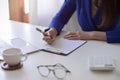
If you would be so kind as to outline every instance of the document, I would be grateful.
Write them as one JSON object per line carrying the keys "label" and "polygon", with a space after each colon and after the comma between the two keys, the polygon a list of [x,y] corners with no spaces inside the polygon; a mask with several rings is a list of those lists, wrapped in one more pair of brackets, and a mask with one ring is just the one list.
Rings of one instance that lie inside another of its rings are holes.
{"label": "document", "polygon": [[40,44],[42,45],[41,50],[44,51],[57,54],[61,55],[65,55],[65,56],[71,53],[75,50],[87,42],[84,40],[72,40],[64,39],[62,33],[61,35],[57,37],[55,41],[50,45],[46,43]]}

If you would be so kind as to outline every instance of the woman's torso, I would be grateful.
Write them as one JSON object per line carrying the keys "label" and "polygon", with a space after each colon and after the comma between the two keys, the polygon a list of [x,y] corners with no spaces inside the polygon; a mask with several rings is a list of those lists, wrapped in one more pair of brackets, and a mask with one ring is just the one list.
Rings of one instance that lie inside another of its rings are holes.
{"label": "woman's torso", "polygon": [[[101,13],[100,12],[94,4],[93,0],[76,0],[77,2],[76,3],[76,7],[78,19],[78,21],[81,27],[84,31],[90,31],[99,30],[97,27],[97,26],[102,20]],[[105,29],[105,31],[109,30],[107,31],[112,30],[114,29],[111,27],[103,29],[103,32]]]}

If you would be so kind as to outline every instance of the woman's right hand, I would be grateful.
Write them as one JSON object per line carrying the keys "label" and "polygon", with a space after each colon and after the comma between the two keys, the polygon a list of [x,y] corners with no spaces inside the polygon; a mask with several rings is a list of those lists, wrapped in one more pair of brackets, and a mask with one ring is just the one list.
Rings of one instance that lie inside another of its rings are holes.
{"label": "woman's right hand", "polygon": [[54,28],[50,28],[48,31],[43,33],[43,40],[49,44],[52,44],[54,41],[57,35],[57,30]]}

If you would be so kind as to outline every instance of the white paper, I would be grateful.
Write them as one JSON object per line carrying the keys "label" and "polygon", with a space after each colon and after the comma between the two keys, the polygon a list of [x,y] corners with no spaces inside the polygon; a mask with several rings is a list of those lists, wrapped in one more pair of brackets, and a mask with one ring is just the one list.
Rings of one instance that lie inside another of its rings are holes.
{"label": "white paper", "polygon": [[62,37],[58,37],[55,41],[55,42],[50,45],[43,43],[45,44],[41,44],[43,45],[42,48],[42,49],[54,51],[52,52],[56,51],[54,52],[60,52],[65,54],[66,55],[73,51],[85,43],[87,41],[81,40],[71,40],[65,39]]}

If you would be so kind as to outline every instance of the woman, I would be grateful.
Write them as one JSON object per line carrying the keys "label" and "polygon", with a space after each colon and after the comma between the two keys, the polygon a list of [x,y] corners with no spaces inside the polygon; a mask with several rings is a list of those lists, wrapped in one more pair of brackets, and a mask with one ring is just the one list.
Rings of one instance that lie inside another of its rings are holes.
{"label": "woman", "polygon": [[77,13],[78,21],[83,31],[79,32],[78,31],[74,32],[71,32],[65,35],[64,38],[69,39],[79,40],[77,39],[86,40],[98,40],[105,41],[109,43],[119,43],[120,41],[120,4],[120,0],[65,0],[60,10],[56,15],[51,22],[51,23],[49,27],[44,34],[43,40],[45,40],[48,44],[52,44],[52,43],[55,39],[58,34],[60,34],[61,31],[64,26],[69,20],[72,15],[76,10]]}

